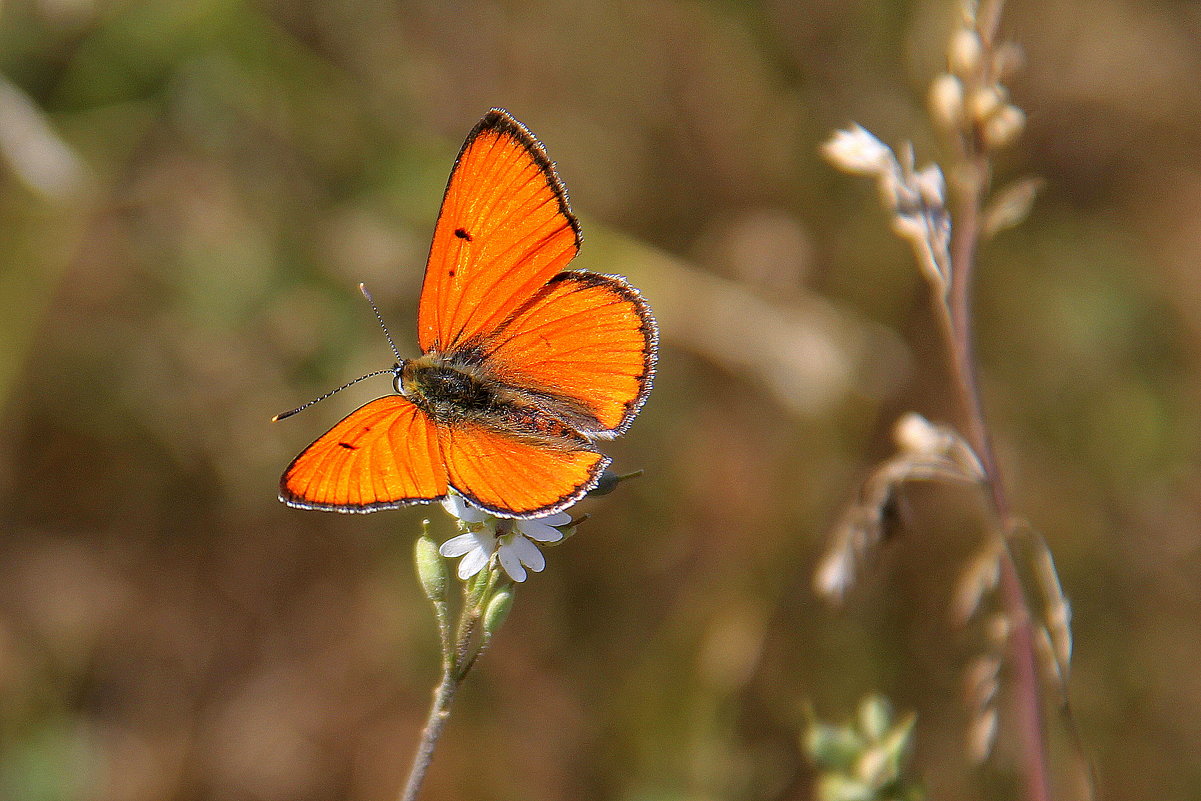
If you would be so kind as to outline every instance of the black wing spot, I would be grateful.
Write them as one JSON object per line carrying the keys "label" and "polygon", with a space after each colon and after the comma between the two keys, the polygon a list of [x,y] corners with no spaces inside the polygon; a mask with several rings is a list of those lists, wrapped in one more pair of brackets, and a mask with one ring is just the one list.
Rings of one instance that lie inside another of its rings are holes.
{"label": "black wing spot", "polygon": [[358,446],[352,444],[347,442],[339,442],[340,446],[346,449],[353,450],[357,449]]}
{"label": "black wing spot", "polygon": [[463,239],[469,242],[473,240],[472,236],[465,228],[459,227],[454,232],[455,236],[461,239]]}
{"label": "black wing spot", "polygon": [[447,270],[448,277],[454,277],[456,274],[456,270],[452,268]]}

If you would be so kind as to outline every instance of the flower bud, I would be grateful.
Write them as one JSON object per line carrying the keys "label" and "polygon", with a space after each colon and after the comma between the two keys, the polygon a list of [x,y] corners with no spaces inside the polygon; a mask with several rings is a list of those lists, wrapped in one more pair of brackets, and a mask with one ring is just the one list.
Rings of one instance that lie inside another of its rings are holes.
{"label": "flower bud", "polygon": [[873,176],[889,171],[894,162],[892,151],[876,137],[859,125],[853,125],[849,128],[839,131],[822,145],[822,151],[826,158],[837,167],[852,173]]}
{"label": "flower bud", "polygon": [[897,445],[904,450],[923,455],[936,453],[944,447],[943,438],[937,428],[921,415],[913,412],[909,412],[902,416],[895,425],[893,434]]}
{"label": "flower bud", "polygon": [[852,554],[847,549],[840,548],[825,555],[814,574],[814,588],[817,593],[831,600],[837,601],[841,600],[854,580],[854,566]]}
{"label": "flower bud", "polygon": [[827,774],[820,777],[816,791],[817,801],[871,801],[874,795],[873,789],[859,780],[839,774]]}
{"label": "flower bud", "polygon": [[860,730],[872,741],[876,741],[884,737],[892,723],[893,712],[890,703],[880,695],[872,695],[863,699],[859,708],[859,722]]}
{"label": "flower bud", "polygon": [[1004,43],[996,48],[993,58],[992,73],[996,80],[1004,82],[1010,79],[1019,71],[1023,64],[1024,58],[1021,48],[1012,43]]}
{"label": "flower bud", "polygon": [[891,727],[880,740],[878,747],[883,753],[886,766],[886,781],[890,782],[899,777],[905,759],[911,749],[913,731],[916,717],[911,713]]}
{"label": "flower bud", "polygon": [[814,721],[808,728],[805,734],[804,748],[816,764],[825,769],[848,770],[852,767],[865,745],[861,738],[851,729]]}
{"label": "flower bud", "polygon": [[996,614],[989,618],[986,629],[989,639],[999,647],[1004,645],[1007,642],[1012,630],[1012,626],[1008,617],[1002,614]]}
{"label": "flower bud", "polygon": [[952,130],[958,128],[962,122],[964,109],[964,94],[962,82],[953,75],[944,73],[937,76],[931,84],[929,96],[930,113],[937,124]]}
{"label": "flower bud", "polygon": [[438,551],[438,546],[428,534],[424,532],[415,542],[415,562],[419,580],[428,599],[434,602],[441,602],[445,600],[448,580],[448,573],[445,562]]}
{"label": "flower bud", "polygon": [[990,147],[995,149],[1009,145],[1020,135],[1025,125],[1025,113],[1014,105],[1006,105],[998,110],[985,124],[983,133],[985,141]]}
{"label": "flower bud", "polygon": [[981,40],[976,32],[962,27],[953,34],[948,47],[948,64],[953,73],[961,77],[967,78],[973,75],[979,66],[982,52]]}
{"label": "flower bud", "polygon": [[891,779],[889,755],[884,749],[877,746],[865,749],[860,755],[856,763],[854,771],[855,777],[868,786],[874,788],[879,787]]}
{"label": "flower bud", "polygon": [[978,764],[984,762],[990,754],[994,743],[997,729],[997,713],[995,708],[990,707],[974,718],[968,726],[968,752],[972,761]]}
{"label": "flower bud", "polygon": [[514,599],[514,593],[511,587],[507,587],[495,593],[489,601],[483,616],[483,625],[485,634],[492,635],[502,625],[510,610]]}
{"label": "flower bud", "polygon": [[588,492],[588,496],[602,496],[610,493],[616,488],[621,479],[616,473],[607,468],[603,471],[595,487]]}
{"label": "flower bud", "polygon": [[983,218],[982,229],[986,235],[991,236],[1002,230],[1016,226],[1026,219],[1038,192],[1042,185],[1042,180],[1035,178],[1026,178],[1017,181],[997,191],[989,202]]}
{"label": "flower bud", "polygon": [[1002,89],[995,85],[975,90],[968,99],[968,108],[973,120],[979,124],[984,124],[989,120],[1001,109],[1005,102],[1005,98]]}

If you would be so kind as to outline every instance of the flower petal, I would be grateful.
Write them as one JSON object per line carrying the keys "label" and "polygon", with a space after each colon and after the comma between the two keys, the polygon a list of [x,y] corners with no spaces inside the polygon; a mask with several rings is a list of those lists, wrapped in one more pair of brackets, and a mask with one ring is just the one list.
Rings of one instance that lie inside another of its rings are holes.
{"label": "flower petal", "polygon": [[489,562],[490,554],[486,553],[481,549],[475,549],[466,554],[458,565],[457,574],[460,579],[465,580],[477,574]]}
{"label": "flower petal", "polygon": [[522,566],[518,555],[510,545],[502,545],[498,550],[498,554],[500,562],[506,573],[511,577],[513,581],[520,583],[526,579],[526,570]]}
{"label": "flower petal", "polygon": [[470,504],[462,495],[451,493],[442,502],[443,508],[449,513],[465,523],[479,523],[484,521],[488,516],[484,511]]}
{"label": "flower petal", "polygon": [[517,535],[511,542],[502,547],[512,551],[522,564],[535,572],[540,572],[545,566],[545,558],[540,549],[529,540]]}
{"label": "flower petal", "polygon": [[524,522],[537,522],[546,524],[552,526],[561,526],[569,523],[572,519],[571,513],[565,512],[558,512],[552,514],[532,519]]}
{"label": "flower petal", "polygon": [[445,542],[438,549],[439,554],[448,558],[454,558],[462,556],[468,552],[477,548],[478,544],[475,539],[474,535],[469,533],[456,536]]}
{"label": "flower petal", "polygon": [[[532,540],[551,543],[563,539],[563,533],[551,524],[547,524],[544,519],[521,520],[517,522],[517,528],[520,533]],[[570,516],[566,516],[566,522],[570,522]]]}

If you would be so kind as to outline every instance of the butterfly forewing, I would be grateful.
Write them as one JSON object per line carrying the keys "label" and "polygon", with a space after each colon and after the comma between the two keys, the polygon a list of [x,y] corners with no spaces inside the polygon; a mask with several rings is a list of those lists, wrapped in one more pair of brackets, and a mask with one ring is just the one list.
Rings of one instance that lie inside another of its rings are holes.
{"label": "butterfly forewing", "polygon": [[433,421],[410,401],[400,395],[389,395],[368,403],[341,421],[297,456],[281,478],[280,498],[290,505],[305,508],[350,512],[367,512],[442,499],[447,494],[447,477]]}
{"label": "butterfly forewing", "polygon": [[435,231],[423,285],[418,314],[418,337],[421,350],[445,352],[489,334],[569,263],[579,249],[578,226],[569,209],[566,194],[543,148],[527,129],[501,109],[489,112],[469,135],[457,159],[446,190]]}

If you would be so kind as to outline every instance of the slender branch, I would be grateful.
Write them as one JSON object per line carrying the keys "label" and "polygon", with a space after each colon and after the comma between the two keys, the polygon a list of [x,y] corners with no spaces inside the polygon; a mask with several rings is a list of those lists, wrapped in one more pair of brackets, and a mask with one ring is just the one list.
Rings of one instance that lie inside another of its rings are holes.
{"label": "slender branch", "polygon": [[464,587],[464,600],[457,627],[457,641],[452,644],[450,623],[445,603],[434,603],[442,644],[441,681],[435,689],[430,709],[400,801],[415,801],[432,760],[435,749],[451,710],[451,705],[459,687],[482,650],[483,643],[477,641],[476,633],[481,620],[482,606],[487,599],[497,580],[490,569],[486,577],[473,579],[472,583]]}
{"label": "slender branch", "polygon": [[[994,511],[1002,531],[1008,531],[1011,518],[1011,509],[986,422],[976,373],[972,339],[971,284],[980,232],[981,204],[988,185],[989,164],[985,151],[975,142],[965,142],[965,172],[961,177],[958,207],[951,242],[952,277],[945,315],[941,313],[956,393],[967,428],[966,434],[984,469]],[[1021,739],[1025,792],[1027,801],[1047,801],[1051,798],[1041,692],[1035,643],[1030,613],[1015,563],[1006,543],[999,561],[999,582],[1001,598],[1011,625],[1010,645]]]}
{"label": "slender branch", "polygon": [[417,797],[432,759],[436,745],[450,713],[450,707],[461,679],[456,679],[449,670],[443,673],[442,679],[435,691],[431,706],[405,787],[400,797],[400,801],[414,801]]}

